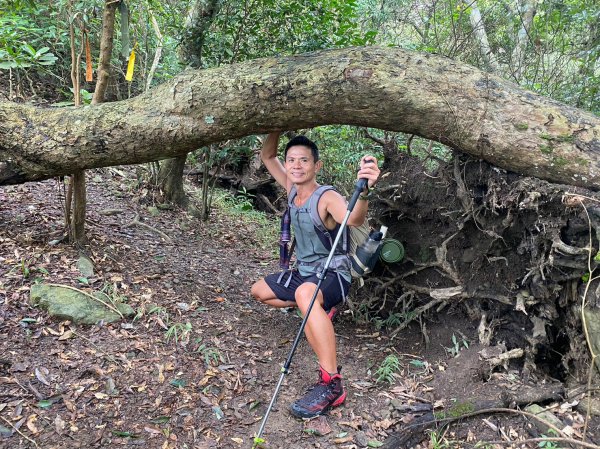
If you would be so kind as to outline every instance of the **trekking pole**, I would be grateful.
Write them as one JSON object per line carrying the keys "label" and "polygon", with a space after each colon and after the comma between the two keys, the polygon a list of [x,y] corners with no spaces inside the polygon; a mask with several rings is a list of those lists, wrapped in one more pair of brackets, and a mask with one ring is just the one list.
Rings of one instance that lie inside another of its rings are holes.
{"label": "trekking pole", "polygon": [[[264,416],[257,434],[254,439],[253,449],[257,448],[266,441],[260,437],[263,432],[270,413],[273,407],[286,374],[288,374],[292,359],[302,336],[305,327],[310,313],[317,297],[322,282],[325,278],[339,241],[347,224],[350,215],[354,208],[359,196],[367,185],[368,181],[366,178],[361,178],[356,183],[354,192],[348,204],[347,211],[338,231],[330,252],[324,266],[323,270],[317,274],[318,282],[316,288],[309,305],[286,361],[281,370],[281,374],[272,398]],[[365,160],[367,164],[373,160]]]}

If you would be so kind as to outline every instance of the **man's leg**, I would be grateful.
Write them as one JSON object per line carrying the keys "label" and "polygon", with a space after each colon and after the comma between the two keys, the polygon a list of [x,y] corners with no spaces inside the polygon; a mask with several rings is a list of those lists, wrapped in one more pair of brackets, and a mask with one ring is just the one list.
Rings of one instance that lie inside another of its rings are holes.
{"label": "man's leg", "polygon": [[[301,418],[312,418],[327,412],[331,408],[341,405],[346,400],[346,392],[343,386],[342,376],[338,373],[335,336],[332,322],[323,308],[323,294],[320,290],[316,296],[314,304],[306,321],[305,333],[311,347],[317,356],[320,365],[319,376],[319,382],[308,390],[306,394],[293,403],[290,408],[292,414]],[[307,281],[296,290],[296,301],[301,311],[305,316],[316,289],[316,284]]]}
{"label": "man's leg", "polygon": [[265,281],[266,280],[262,279],[253,284],[251,288],[251,293],[253,297],[262,303],[274,307],[279,308],[296,307],[296,303],[292,301],[286,301],[279,299],[273,291]]}
{"label": "man's leg", "polygon": [[[336,346],[335,335],[332,322],[323,308],[323,293],[319,291],[316,299],[306,324],[305,332],[308,342],[315,353],[321,367],[329,373],[336,373],[337,369]],[[308,282],[301,285],[296,291],[296,302],[304,317],[316,288],[316,284]]]}

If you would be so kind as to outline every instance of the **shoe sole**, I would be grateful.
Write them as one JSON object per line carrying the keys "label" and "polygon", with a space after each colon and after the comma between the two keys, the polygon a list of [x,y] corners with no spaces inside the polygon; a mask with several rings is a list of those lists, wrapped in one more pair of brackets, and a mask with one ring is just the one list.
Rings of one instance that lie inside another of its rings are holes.
{"label": "shoe sole", "polygon": [[305,414],[296,412],[290,408],[290,413],[297,418],[308,419],[314,418],[325,414],[334,407],[338,407],[344,403],[348,393],[344,390],[343,394],[331,404],[320,411],[316,413],[312,414]]}

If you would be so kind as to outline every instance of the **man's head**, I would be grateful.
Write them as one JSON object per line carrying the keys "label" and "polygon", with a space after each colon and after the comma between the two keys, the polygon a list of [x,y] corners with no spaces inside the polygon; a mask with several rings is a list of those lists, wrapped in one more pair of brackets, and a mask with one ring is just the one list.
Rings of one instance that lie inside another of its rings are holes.
{"label": "man's head", "polygon": [[284,157],[286,159],[288,151],[291,147],[298,146],[303,146],[309,148],[311,151],[314,161],[315,162],[319,161],[319,151],[317,145],[312,141],[303,135],[298,135],[289,141],[285,148]]}

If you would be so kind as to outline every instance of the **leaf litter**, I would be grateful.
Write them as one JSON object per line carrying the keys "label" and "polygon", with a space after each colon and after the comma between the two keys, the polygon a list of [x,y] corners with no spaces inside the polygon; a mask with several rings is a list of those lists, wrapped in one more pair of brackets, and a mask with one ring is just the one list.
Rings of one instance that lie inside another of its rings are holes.
{"label": "leaf litter", "polygon": [[[271,249],[262,249],[252,241],[252,226],[244,223],[242,236],[232,219],[214,214],[206,224],[176,210],[161,210],[156,216],[145,212],[143,200],[120,179],[112,179],[110,171],[98,170],[88,186],[88,232],[91,242],[84,255],[93,263],[93,276],[83,276],[76,267],[81,255],[72,247],[54,240],[62,231],[61,199],[54,180],[0,189],[0,447],[31,446],[33,442],[40,447],[109,447],[133,443],[152,448],[213,447],[236,448],[251,444],[300,321],[296,315],[265,309],[249,297],[251,283],[278,268]],[[336,323],[340,358],[349,395],[345,405],[307,423],[291,418],[286,407],[317,379],[316,362],[306,342],[301,343],[265,432],[265,447],[376,447],[408,419],[391,413],[393,400],[411,405],[416,397],[432,401],[438,393],[426,384],[434,374],[411,365],[416,356],[430,367],[445,356],[444,352],[425,348],[418,329],[409,329],[391,343],[385,331],[354,322],[343,312]],[[130,322],[81,326],[50,320],[44,312],[28,305],[29,287],[34,282],[64,284],[92,293],[110,285],[112,293],[120,295],[138,312]],[[388,353],[394,348],[411,353],[392,385],[378,384],[373,373]],[[173,240],[164,242],[158,234],[125,226],[138,214],[154,228],[164,230]],[[496,439],[488,425],[466,425],[464,434],[477,440]],[[506,421],[506,432],[526,434],[523,427]],[[175,326],[178,331],[177,342],[164,336]],[[102,215],[103,209],[120,212]],[[34,211],[27,207],[35,201]]]}

